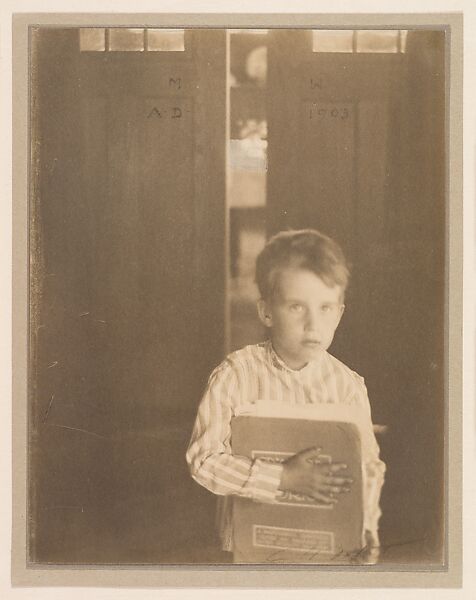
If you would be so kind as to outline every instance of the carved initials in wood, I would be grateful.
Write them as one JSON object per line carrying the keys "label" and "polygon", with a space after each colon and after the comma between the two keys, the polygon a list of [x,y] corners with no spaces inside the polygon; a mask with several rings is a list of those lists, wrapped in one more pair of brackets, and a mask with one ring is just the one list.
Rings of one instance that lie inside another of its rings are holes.
{"label": "carved initials in wood", "polygon": [[[166,116],[168,111],[161,109],[161,111],[155,106],[149,113],[147,117],[148,119],[152,117],[161,119]],[[182,117],[182,109],[179,107],[171,107],[171,112],[170,119],[177,119]]]}
{"label": "carved initials in wood", "polygon": [[181,89],[182,85],[182,81],[181,78],[173,79],[175,78],[170,77],[169,80],[169,87],[176,87],[177,89]]}
{"label": "carved initials in wood", "polygon": [[154,107],[149,113],[147,118],[152,118],[150,117],[155,116],[158,118],[162,118],[161,114],[157,108],[158,107]]}

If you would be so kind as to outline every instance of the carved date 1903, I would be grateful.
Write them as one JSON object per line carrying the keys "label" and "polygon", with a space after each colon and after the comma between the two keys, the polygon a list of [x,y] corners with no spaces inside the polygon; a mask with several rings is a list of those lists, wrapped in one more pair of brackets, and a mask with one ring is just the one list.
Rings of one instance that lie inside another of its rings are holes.
{"label": "carved date 1903", "polygon": [[349,118],[350,114],[348,108],[344,107],[341,108],[329,106],[324,106],[317,104],[312,103],[309,109],[309,120],[334,119],[345,120]]}

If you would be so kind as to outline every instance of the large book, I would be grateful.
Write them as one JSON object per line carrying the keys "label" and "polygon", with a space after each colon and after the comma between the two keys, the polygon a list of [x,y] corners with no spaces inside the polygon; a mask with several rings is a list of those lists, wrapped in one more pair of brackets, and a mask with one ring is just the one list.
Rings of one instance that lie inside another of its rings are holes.
{"label": "large book", "polygon": [[363,500],[364,478],[361,445],[369,430],[369,417],[358,408],[331,404],[303,407],[257,404],[232,419],[232,454],[274,462],[282,462],[297,452],[316,446],[322,449],[317,461],[324,463],[337,462],[347,464],[345,473],[353,479],[350,492],[339,494],[337,503],[329,505],[312,498],[281,491],[275,503],[264,503],[240,497],[233,498],[233,520],[234,562],[252,564],[294,563],[305,564],[349,564],[358,563],[364,548],[363,521]]}

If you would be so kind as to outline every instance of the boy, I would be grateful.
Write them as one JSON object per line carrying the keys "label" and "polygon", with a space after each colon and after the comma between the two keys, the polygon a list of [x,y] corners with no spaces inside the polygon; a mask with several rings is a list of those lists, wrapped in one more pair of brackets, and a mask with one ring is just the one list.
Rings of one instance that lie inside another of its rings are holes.
{"label": "boy", "polygon": [[362,406],[368,415],[369,440],[362,449],[364,468],[364,520],[365,538],[369,549],[378,547],[379,500],[386,465],[379,459],[379,449],[373,433],[366,387],[362,378],[327,352],[344,310],[344,294],[348,283],[349,271],[341,249],[333,240],[314,230],[280,232],[269,240],[257,259],[256,280],[261,296],[258,305],[259,318],[269,331],[269,340],[234,352],[213,371],[201,402],[186,457],[193,478],[210,491],[225,498],[222,508],[220,531],[224,551],[234,549],[229,496],[237,495],[263,502],[274,502],[280,493],[291,492],[311,496],[325,503],[334,503],[351,488],[352,480],[342,464],[317,464],[319,449],[310,448],[291,457],[280,465],[232,454],[230,422],[243,404],[264,401],[276,401],[294,404],[339,403]]}

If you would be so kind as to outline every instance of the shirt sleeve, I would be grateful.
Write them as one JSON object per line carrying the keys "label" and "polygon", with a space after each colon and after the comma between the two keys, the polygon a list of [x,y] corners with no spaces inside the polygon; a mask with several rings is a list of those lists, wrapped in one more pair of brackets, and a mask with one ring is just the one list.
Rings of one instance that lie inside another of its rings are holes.
{"label": "shirt sleeve", "polygon": [[362,407],[368,418],[362,440],[363,481],[364,491],[364,530],[368,531],[372,534],[375,544],[379,544],[378,528],[381,515],[380,502],[381,489],[384,483],[384,479],[386,468],[386,464],[379,458],[380,450],[373,429],[371,414],[371,409],[367,391],[363,378],[355,374],[355,386],[351,393],[350,401]]}
{"label": "shirt sleeve", "polygon": [[199,407],[186,457],[192,477],[202,486],[217,495],[236,495],[262,502],[275,502],[283,469],[282,465],[270,464],[259,459],[253,460],[243,456],[233,455],[231,449],[231,421],[243,387],[240,377],[231,364],[225,362],[213,372]]}

